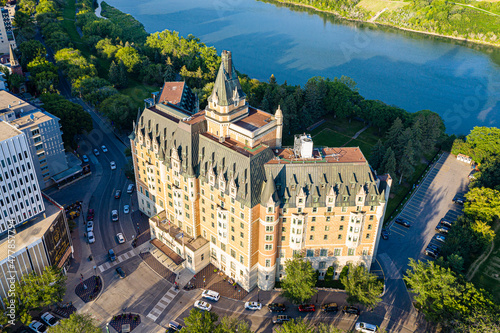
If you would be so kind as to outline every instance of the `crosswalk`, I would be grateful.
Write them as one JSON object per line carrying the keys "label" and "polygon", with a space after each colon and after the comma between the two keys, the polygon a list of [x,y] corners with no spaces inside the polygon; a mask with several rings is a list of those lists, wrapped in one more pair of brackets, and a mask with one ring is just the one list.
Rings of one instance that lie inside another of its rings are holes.
{"label": "crosswalk", "polygon": [[156,321],[158,317],[162,314],[165,309],[175,297],[179,292],[179,290],[175,290],[174,286],[172,286],[168,291],[158,302],[155,306],[150,312],[147,316],[147,317],[153,321]]}
{"label": "crosswalk", "polygon": [[134,251],[135,250],[131,250],[127,252],[122,254],[116,258],[116,260],[112,262],[107,262],[99,266],[98,267],[98,268],[101,273],[124,261],[129,259],[137,255]]}

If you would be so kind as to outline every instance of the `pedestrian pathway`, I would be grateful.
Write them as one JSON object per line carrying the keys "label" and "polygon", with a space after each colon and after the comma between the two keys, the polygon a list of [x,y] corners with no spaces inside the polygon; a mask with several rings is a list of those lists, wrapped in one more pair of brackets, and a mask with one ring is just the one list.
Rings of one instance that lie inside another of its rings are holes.
{"label": "pedestrian pathway", "polygon": [[115,261],[113,262],[107,262],[99,266],[98,267],[99,271],[102,273],[107,270],[121,262],[122,262],[131,258],[137,255],[134,250],[131,250],[117,257]]}
{"label": "pedestrian pathway", "polygon": [[179,292],[179,290],[175,290],[174,286],[172,286],[169,290],[158,302],[155,306],[150,312],[147,316],[147,317],[153,321],[156,321],[158,317],[162,314],[165,309],[175,297]]}

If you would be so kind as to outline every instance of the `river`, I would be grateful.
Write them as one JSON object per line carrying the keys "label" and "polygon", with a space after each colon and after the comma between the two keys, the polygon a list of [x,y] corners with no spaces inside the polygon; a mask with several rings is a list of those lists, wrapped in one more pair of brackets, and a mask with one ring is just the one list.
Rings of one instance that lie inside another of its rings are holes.
{"label": "river", "polygon": [[286,80],[290,84],[304,84],[310,77],[319,76],[334,78],[344,75],[352,78],[357,82],[360,92],[365,98],[376,99],[401,107],[411,112],[428,109],[439,113],[444,120],[448,133],[467,134],[475,126],[500,126],[500,49],[477,45],[374,25],[343,20],[331,15],[300,7],[279,5],[251,0],[106,0],[107,3],[126,13],[130,13],[143,24],[149,33],[168,29],[177,31],[184,36],[191,34],[200,38],[205,44],[215,46],[219,53],[224,49],[232,51],[234,64],[238,70],[260,80],[267,80],[273,73],[280,84]]}

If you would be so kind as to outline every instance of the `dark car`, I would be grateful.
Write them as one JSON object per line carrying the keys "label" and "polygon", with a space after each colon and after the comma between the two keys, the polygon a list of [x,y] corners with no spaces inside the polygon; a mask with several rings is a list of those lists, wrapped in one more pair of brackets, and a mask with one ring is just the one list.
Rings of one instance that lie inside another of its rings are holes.
{"label": "dark car", "polygon": [[387,230],[386,229],[382,229],[381,236],[384,240],[390,239],[389,238],[390,232]]}
{"label": "dark car", "polygon": [[114,261],[116,260],[116,256],[113,250],[114,249],[110,249],[108,252],[108,254],[110,261]]}
{"label": "dark car", "polygon": [[285,322],[290,321],[291,318],[287,315],[280,315],[273,317],[273,320],[272,320],[274,324],[281,324]]}
{"label": "dark car", "polygon": [[425,251],[425,253],[426,255],[431,257],[435,259],[438,257],[438,253],[435,251],[429,248],[428,247]]}
{"label": "dark car", "polygon": [[120,278],[125,278],[126,276],[126,275],[124,271],[121,267],[117,267],[116,270],[117,273],[119,274]]}
{"label": "dark car", "polygon": [[395,223],[396,223],[408,228],[411,226],[411,222],[405,219],[401,218],[397,218],[395,219]]}
{"label": "dark car", "polygon": [[94,209],[88,209],[87,218],[88,222],[89,221],[94,219]]}
{"label": "dark car", "polygon": [[452,223],[451,221],[444,218],[443,217],[440,221],[441,225],[448,226],[446,227],[451,227],[453,225],[453,221]]}
{"label": "dark car", "polygon": [[449,227],[447,227],[443,225],[439,224],[440,225],[436,226],[435,230],[439,232],[440,233],[444,234],[448,234],[449,230],[450,230]]}
{"label": "dark car", "polygon": [[270,303],[268,306],[270,312],[284,312],[286,309],[285,305],[280,303]]}
{"label": "dark car", "polygon": [[338,312],[338,307],[337,303],[329,303],[327,304],[323,304],[321,308],[323,312]]}
{"label": "dark car", "polygon": [[463,205],[465,201],[465,199],[463,195],[464,194],[456,194],[454,198],[453,197],[453,202],[460,205]]}
{"label": "dark car", "polygon": [[354,306],[345,306],[342,308],[342,312],[345,314],[350,314],[359,315],[360,313],[360,309]]}
{"label": "dark car", "polygon": [[306,304],[302,305],[299,305],[298,310],[301,312],[314,312],[315,310],[315,305],[313,304]]}
{"label": "dark car", "polygon": [[115,194],[114,198],[115,196],[115,199],[119,199],[121,196],[121,190],[116,190]]}
{"label": "dark car", "polygon": [[438,246],[431,244],[430,243],[427,247],[427,249],[429,249],[437,253],[441,252],[440,251],[440,248]]}

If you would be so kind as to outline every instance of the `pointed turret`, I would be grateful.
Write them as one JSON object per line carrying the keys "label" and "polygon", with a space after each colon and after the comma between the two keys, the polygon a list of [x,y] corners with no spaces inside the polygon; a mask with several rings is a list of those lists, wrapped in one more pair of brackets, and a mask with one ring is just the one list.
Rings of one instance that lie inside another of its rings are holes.
{"label": "pointed turret", "polygon": [[245,99],[246,96],[243,91],[240,84],[236,71],[232,62],[231,52],[224,50],[221,56],[221,63],[214,86],[212,93],[208,98],[208,102],[211,102],[219,106],[228,106],[237,103],[241,100]]}
{"label": "pointed turret", "polygon": [[17,58],[13,49],[12,44],[9,44],[9,56],[11,68],[13,68],[17,66],[19,66],[19,62]]}
{"label": "pointed turret", "polygon": [[273,202],[276,202],[276,197],[275,199],[274,195],[276,192],[276,188],[273,175],[271,174],[268,178],[268,179],[264,186],[261,197],[261,201],[264,205],[268,203],[272,196]]}

